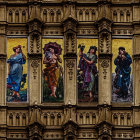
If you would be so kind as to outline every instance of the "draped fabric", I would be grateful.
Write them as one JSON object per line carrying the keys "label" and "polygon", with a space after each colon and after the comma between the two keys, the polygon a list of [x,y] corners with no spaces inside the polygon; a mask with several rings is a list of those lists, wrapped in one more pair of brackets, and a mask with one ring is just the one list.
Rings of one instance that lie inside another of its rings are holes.
{"label": "draped fabric", "polygon": [[83,89],[87,91],[92,91],[95,83],[95,74],[97,71],[96,62],[97,64],[97,57],[96,55],[87,53],[88,54],[83,54],[83,58],[84,56],[87,60],[95,62],[93,64],[89,64],[87,63],[83,60],[82,59],[81,57],[79,63],[78,67],[81,68],[79,69],[83,71],[83,78],[84,80],[83,85]]}
{"label": "draped fabric", "polygon": [[23,53],[20,53],[16,56],[12,57],[12,56],[8,59],[7,63],[9,63],[10,67],[10,72],[8,76],[8,79],[7,84],[10,89],[15,91],[18,92],[19,92],[21,84],[22,77],[23,75],[22,76],[23,69],[22,64],[25,64],[26,62],[25,58],[24,60],[22,54]]}
{"label": "draped fabric", "polygon": [[52,85],[53,87],[57,87],[59,77],[59,73],[60,71],[57,63],[53,63],[45,66],[47,67],[44,69],[45,80],[47,83],[50,89],[51,89]]}
{"label": "draped fabric", "polygon": [[116,70],[115,68],[116,76],[114,82],[115,89],[116,88],[121,90],[121,92],[122,92],[126,94],[127,94],[130,81],[131,66],[130,68],[130,66],[132,62],[132,60],[129,54],[127,52],[125,55],[126,58],[123,60],[118,57],[114,60],[114,64],[116,65]]}

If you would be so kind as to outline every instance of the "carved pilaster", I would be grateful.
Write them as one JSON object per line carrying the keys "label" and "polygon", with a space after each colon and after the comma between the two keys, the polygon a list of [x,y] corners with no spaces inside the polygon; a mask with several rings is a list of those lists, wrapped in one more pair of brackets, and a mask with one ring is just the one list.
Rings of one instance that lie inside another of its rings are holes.
{"label": "carved pilaster", "polygon": [[30,87],[29,85],[30,103],[31,105],[35,103],[40,104],[41,102],[41,75],[42,51],[42,38],[41,36],[42,24],[40,9],[40,3],[38,1],[34,0],[30,0],[29,5],[29,19],[28,24],[29,34],[29,38],[28,43],[29,41],[29,47],[28,51],[29,55],[28,54],[29,60],[29,81]]}
{"label": "carved pilaster", "polygon": [[111,63],[112,53],[112,44],[111,29],[111,25],[112,23],[111,18],[111,14],[110,1],[106,0],[102,0],[98,2],[98,7],[99,15],[98,20],[97,24],[98,23],[99,41],[99,76],[99,104],[106,104],[110,105],[111,104],[112,86],[112,67]]}
{"label": "carved pilaster", "polygon": [[133,43],[134,41],[133,50],[134,50],[133,53],[134,53],[133,55],[133,59],[134,73],[133,71],[134,75],[133,74],[134,78],[134,97],[135,95],[134,100],[134,104],[136,107],[135,106],[133,110],[134,124],[134,128],[135,134],[134,132],[135,140],[138,140],[140,136],[139,133],[140,135],[140,122],[138,118],[140,115],[140,95],[139,97],[140,85],[139,87],[140,83],[140,75],[139,77],[140,73],[140,46],[139,48],[140,40],[140,24],[135,22],[138,22],[136,21],[135,20],[134,27],[134,39]]}
{"label": "carved pilaster", "polygon": [[[76,104],[76,71],[77,65],[76,61],[77,45],[76,30],[77,22],[78,24],[76,17],[76,13],[75,2],[72,0],[69,1],[65,0],[63,2],[64,16],[62,22],[64,29],[64,59],[65,73],[65,77],[64,81],[65,85],[65,104],[69,104],[74,105]],[[71,88],[71,87],[73,87],[72,91]]]}
{"label": "carved pilaster", "polygon": [[99,102],[100,106],[102,104],[106,104],[110,105],[111,103],[112,87],[112,64],[111,66],[112,62],[111,60],[112,56],[113,55],[103,54],[99,54]]}
{"label": "carved pilaster", "polygon": [[77,82],[76,77],[76,69],[77,67],[76,58],[64,58],[64,62],[65,76],[65,80],[64,78],[65,82],[64,81],[65,85],[65,90],[64,88],[65,97],[64,95],[65,104],[69,104],[74,105],[76,104],[76,95],[77,97],[76,92],[77,88],[76,87],[76,80]]}
{"label": "carved pilaster", "polygon": [[7,27],[6,22],[6,6],[2,5],[0,7],[1,14],[0,23],[0,80],[1,78],[0,83],[0,90],[1,88],[0,97],[1,97],[0,100],[0,105],[6,105],[6,101],[5,92],[6,88],[5,90],[6,84],[5,85],[6,81],[6,76],[5,78],[6,74],[6,25]]}
{"label": "carved pilaster", "polygon": [[29,75],[29,80],[30,86],[28,87],[30,87],[29,92],[30,98],[29,96],[30,102],[30,104],[33,105],[34,103],[39,104],[41,103],[41,63],[42,63],[41,59],[41,55],[37,55],[33,54],[35,55],[30,56],[32,55],[29,55],[29,70],[30,74]]}

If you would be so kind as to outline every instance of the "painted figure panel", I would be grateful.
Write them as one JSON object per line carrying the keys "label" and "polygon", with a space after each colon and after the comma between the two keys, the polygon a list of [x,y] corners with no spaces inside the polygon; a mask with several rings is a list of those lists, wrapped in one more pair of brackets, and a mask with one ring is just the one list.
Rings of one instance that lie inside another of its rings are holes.
{"label": "painted figure panel", "polygon": [[113,62],[113,81],[113,96],[112,100],[115,102],[132,102],[133,98],[133,84],[132,67],[132,40],[130,39],[114,39],[113,42],[112,48],[114,53]]}
{"label": "painted figure panel", "polygon": [[78,85],[78,101],[81,102],[97,102],[98,100],[98,79],[97,62],[97,50],[98,40],[96,39],[78,39],[78,55],[77,53],[78,59],[77,77]]}
{"label": "painted figure panel", "polygon": [[63,102],[63,96],[64,98],[63,91],[63,56],[62,52],[63,40],[61,39],[43,39],[43,77],[43,102]]}
{"label": "painted figure panel", "polygon": [[7,102],[26,102],[27,100],[27,62],[26,58],[27,54],[27,39],[23,38],[14,39],[10,38],[8,38],[7,43]]}

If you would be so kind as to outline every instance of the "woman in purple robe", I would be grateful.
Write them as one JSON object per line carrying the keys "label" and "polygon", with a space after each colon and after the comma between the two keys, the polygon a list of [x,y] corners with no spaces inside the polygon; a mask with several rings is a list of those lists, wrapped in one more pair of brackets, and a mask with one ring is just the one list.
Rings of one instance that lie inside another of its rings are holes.
{"label": "woman in purple robe", "polygon": [[97,73],[97,69],[96,65],[97,61],[97,54],[96,56],[97,47],[95,46],[91,46],[87,54],[84,54],[82,50],[81,49],[79,53],[80,59],[79,64],[78,68],[79,67],[82,72],[83,70],[83,87],[82,87],[84,91],[88,92],[90,99],[94,98],[93,97],[93,93],[95,92],[95,74]]}

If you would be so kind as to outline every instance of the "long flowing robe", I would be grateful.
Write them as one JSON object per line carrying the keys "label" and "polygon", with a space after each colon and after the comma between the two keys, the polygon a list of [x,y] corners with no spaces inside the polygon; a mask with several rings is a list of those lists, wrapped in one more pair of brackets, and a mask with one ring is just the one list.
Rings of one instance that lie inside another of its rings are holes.
{"label": "long flowing robe", "polygon": [[60,71],[59,68],[58,63],[51,63],[53,64],[49,63],[51,64],[46,64],[46,68],[44,70],[45,81],[46,81],[50,89],[52,88],[50,87],[57,87],[58,83],[59,75]]}
{"label": "long flowing robe", "polygon": [[88,54],[83,54],[83,57],[86,57],[84,58],[90,61],[92,61],[95,63],[91,64],[86,63],[84,60],[83,61],[81,57],[79,63],[78,67],[81,68],[79,69],[83,71],[83,80],[84,78],[83,85],[83,89],[87,91],[92,91],[94,90],[95,80],[95,75],[97,71],[96,62],[97,64],[97,56],[94,54],[86,53]]}
{"label": "long flowing robe", "polygon": [[11,57],[8,59],[7,63],[9,63],[10,67],[10,74],[8,75],[8,79],[7,84],[10,88],[10,89],[15,91],[18,92],[19,92],[21,84],[22,77],[23,75],[22,76],[23,69],[22,64],[25,64],[26,62],[27,61],[23,58],[22,53],[19,53],[17,56]]}
{"label": "long flowing robe", "polygon": [[117,57],[114,61],[115,66],[116,64],[116,70],[115,68],[116,76],[114,82],[114,86],[119,89],[121,89],[121,92],[125,92],[123,93],[127,94],[130,81],[131,66],[130,68],[130,66],[132,62],[132,60],[129,54],[127,52],[125,55],[126,58],[123,60],[119,59],[119,57]]}

